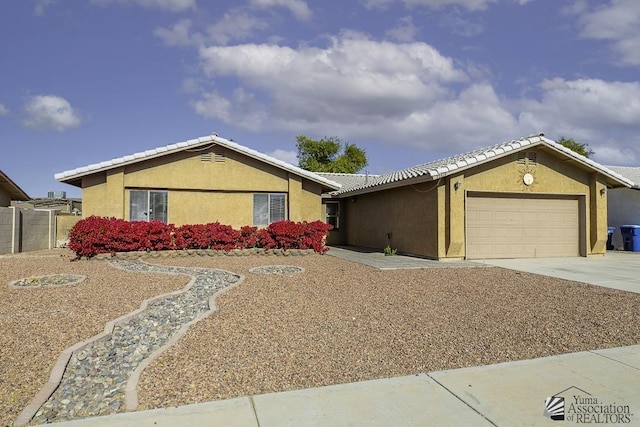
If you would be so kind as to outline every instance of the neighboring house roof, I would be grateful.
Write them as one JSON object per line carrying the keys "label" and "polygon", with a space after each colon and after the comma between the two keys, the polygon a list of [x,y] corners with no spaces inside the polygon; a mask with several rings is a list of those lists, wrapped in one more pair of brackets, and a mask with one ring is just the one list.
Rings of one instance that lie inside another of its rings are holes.
{"label": "neighboring house roof", "polygon": [[65,171],[54,175],[56,180],[78,186],[82,177],[107,170],[128,165],[182,151],[209,144],[215,144],[237,152],[318,183],[333,190],[341,188],[340,184],[317,174],[305,170],[231,141],[214,134],[207,136],[168,145],[145,151],[74,169]]}
{"label": "neighboring house roof", "polygon": [[337,173],[321,172],[315,172],[317,174],[342,185],[342,188],[348,188],[367,185],[374,182],[379,176],[366,173],[364,174]]}
{"label": "neighboring house roof", "polygon": [[381,189],[398,187],[415,182],[433,181],[491,161],[528,147],[543,145],[563,154],[580,164],[603,174],[609,179],[609,185],[629,187],[633,185],[632,181],[598,163],[579,154],[539,134],[519,139],[451,157],[393,172],[380,176],[372,182],[349,188],[345,187],[334,193],[339,195],[377,191]]}
{"label": "neighboring house roof", "polygon": [[635,167],[613,166],[605,166],[609,169],[627,178],[633,182],[632,188],[636,189],[640,189],[640,167]]}
{"label": "neighboring house roof", "polygon": [[30,197],[16,184],[3,172],[0,169],[0,188],[4,189],[9,195],[11,200],[21,201],[25,201],[30,200]]}

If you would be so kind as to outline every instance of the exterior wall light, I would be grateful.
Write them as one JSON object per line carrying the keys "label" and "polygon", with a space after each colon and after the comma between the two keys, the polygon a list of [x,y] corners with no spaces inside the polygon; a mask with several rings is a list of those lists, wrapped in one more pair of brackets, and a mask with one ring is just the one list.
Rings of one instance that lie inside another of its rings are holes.
{"label": "exterior wall light", "polygon": [[461,183],[458,181],[457,180],[454,184],[454,190],[457,191],[458,191],[459,187],[460,189]]}
{"label": "exterior wall light", "polygon": [[604,187],[600,189],[600,195],[603,196],[606,194],[606,188]]}

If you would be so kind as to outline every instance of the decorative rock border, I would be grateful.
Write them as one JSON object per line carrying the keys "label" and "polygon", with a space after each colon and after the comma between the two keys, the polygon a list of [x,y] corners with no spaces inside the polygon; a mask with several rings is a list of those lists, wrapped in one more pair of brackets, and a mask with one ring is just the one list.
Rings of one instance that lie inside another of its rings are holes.
{"label": "decorative rock border", "polygon": [[111,262],[114,267],[133,271],[188,275],[193,277],[183,290],[165,294],[143,301],[139,309],[106,324],[104,332],[68,348],[62,352],[53,368],[47,383],[14,422],[14,426],[22,426],[30,422],[41,423],[56,422],[133,410],[138,406],[136,386],[143,369],[187,332],[189,326],[216,311],[215,298],[225,291],[239,284],[244,280],[244,276],[218,269],[194,268],[154,265],[139,261],[122,260]]}
{"label": "decorative rock border", "polygon": [[289,275],[297,273],[304,272],[303,268],[296,266],[274,265],[269,265],[267,266],[262,266],[253,268],[249,270],[251,273],[258,274],[270,274]]}
{"label": "decorative rock border", "polygon": [[127,259],[167,258],[194,256],[248,256],[252,255],[269,256],[301,256],[310,255],[316,252],[312,249],[290,249],[286,250],[282,249],[274,249],[252,248],[250,249],[238,249],[229,251],[205,249],[172,250],[160,251],[149,251],[151,252],[142,251],[122,252],[97,254],[93,259],[100,260]]}
{"label": "decorative rock border", "polygon": [[65,274],[52,274],[48,275],[32,276],[9,282],[8,287],[16,289],[33,289],[49,287],[71,286],[76,285],[86,280],[87,276],[83,275]]}

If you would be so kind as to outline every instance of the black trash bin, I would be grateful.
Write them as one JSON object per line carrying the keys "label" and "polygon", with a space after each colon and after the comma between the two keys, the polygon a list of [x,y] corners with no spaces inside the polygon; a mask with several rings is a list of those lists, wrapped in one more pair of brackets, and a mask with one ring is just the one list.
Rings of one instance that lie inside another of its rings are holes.
{"label": "black trash bin", "polygon": [[606,247],[607,250],[613,250],[614,248],[612,241],[612,238],[616,228],[614,227],[608,227],[608,235]]}
{"label": "black trash bin", "polygon": [[621,225],[620,228],[623,239],[623,247],[625,251],[629,251],[640,252],[640,225]]}

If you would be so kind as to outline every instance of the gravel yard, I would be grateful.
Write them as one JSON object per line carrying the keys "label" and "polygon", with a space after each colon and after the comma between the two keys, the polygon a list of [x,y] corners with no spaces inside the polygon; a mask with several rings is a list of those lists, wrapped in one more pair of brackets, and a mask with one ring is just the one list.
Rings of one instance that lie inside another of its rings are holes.
{"label": "gravel yard", "polygon": [[[579,351],[640,343],[640,295],[492,267],[381,271],[325,255],[301,256],[227,256],[147,259],[152,263],[190,267],[219,268],[247,276],[244,282],[220,296],[216,302],[218,311],[191,327],[185,336],[143,372],[138,386],[141,409],[170,406],[249,395],[530,358]],[[101,261],[70,262],[71,252],[58,250],[13,257],[0,257],[0,331],[0,425],[10,424],[46,381],[60,351],[103,330],[105,323],[138,308],[143,299],[185,287],[189,277],[120,271]],[[8,282],[36,275],[64,273],[86,275],[87,279],[78,285],[31,289],[9,289]],[[301,266],[305,271],[283,275],[250,273],[250,269],[267,265]]]}

